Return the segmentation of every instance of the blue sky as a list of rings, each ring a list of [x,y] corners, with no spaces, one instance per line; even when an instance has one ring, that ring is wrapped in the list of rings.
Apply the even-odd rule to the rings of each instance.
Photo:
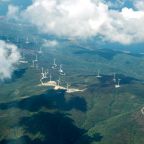
[[[3,1],[0,0],[0,15],[6,15],[6,14],[8,10],[8,5],[10,4],[18,6],[22,8],[23,10],[25,8],[33,2],[30,0],[13,0],[5,1],[1,0]]]
[[[11,4],[19,6],[22,8],[25,8],[32,3],[32,0],[22,0],[24,1],[20,0],[11,0],[5,1],[1,0],[0,3],[0,13],[1,15],[5,15],[6,14],[8,9],[8,5]],[[124,4],[123,5],[119,5],[119,7],[114,8],[116,9],[120,9],[125,6],[126,7],[132,8],[131,7],[133,8],[133,5],[132,0],[120,0],[124,2]],[[111,2],[114,4],[117,3],[117,0],[106,0],[106,2],[110,1]]]

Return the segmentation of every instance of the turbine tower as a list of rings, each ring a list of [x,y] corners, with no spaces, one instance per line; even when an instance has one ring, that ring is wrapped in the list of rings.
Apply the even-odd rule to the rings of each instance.
[[[52,66],[52,69],[56,69],[57,68],[56,59],[54,57],[54,62]]]
[[[120,79],[118,79],[117,84],[116,83],[115,88],[119,88],[120,86]]]
[[[101,77],[100,72],[99,69],[96,77],[99,78],[103,77],[102,76]]]
[[[116,82],[116,73],[114,73],[113,76],[113,81]]]
[[[65,74],[62,68],[62,64],[61,63],[59,70],[59,74],[61,75],[65,75]]]

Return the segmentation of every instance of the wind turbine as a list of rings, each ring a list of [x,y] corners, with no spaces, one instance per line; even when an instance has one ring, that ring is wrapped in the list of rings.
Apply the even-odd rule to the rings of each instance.
[[[116,73],[114,73],[113,76],[113,81],[116,82]]]
[[[38,52],[40,54],[42,54],[42,49],[41,46]]]
[[[32,60],[32,64],[31,67],[34,68],[35,66],[35,60]]]
[[[22,55],[21,59],[25,59],[24,51],[22,49]]]
[[[42,80],[44,79],[44,76],[42,74],[42,79],[41,77],[40,81],[42,85],[44,84]]]
[[[60,81],[61,83],[60,79],[60,77],[57,81],[57,85],[60,86]]]
[[[42,66],[41,71],[42,78],[45,78],[45,75],[43,67]]]
[[[48,72],[49,74],[48,70],[44,72],[44,78],[47,78]]]
[[[118,81],[116,82],[118,82],[115,86],[115,88],[119,88],[120,86],[120,80],[122,79],[118,79]]]
[[[44,73],[43,66],[41,69],[41,73],[43,76]]]
[[[52,66],[52,69],[56,69],[57,68],[56,59],[54,59],[54,62]]]
[[[37,62],[38,60],[37,53],[34,61]]]
[[[24,43],[29,44],[30,43],[29,40],[28,36],[27,38],[26,36],[26,42]]]
[[[61,63],[59,71],[60,75],[65,75],[65,74],[62,68],[62,64]]]
[[[19,62],[23,64],[27,64],[29,62],[25,60],[24,52],[22,52],[22,56]]]
[[[40,81],[42,85],[44,84],[42,80],[48,77],[47,76],[46,74],[48,74],[44,72],[43,67],[42,68],[41,71],[42,69],[41,73],[42,77],[41,77]]]
[[[50,79],[50,83],[52,80],[51,81],[52,78],[51,73],[49,77]]]
[[[99,78],[103,77],[100,75],[99,69],[96,77]]]
[[[70,86],[67,82],[66,91],[69,92],[69,86]]]

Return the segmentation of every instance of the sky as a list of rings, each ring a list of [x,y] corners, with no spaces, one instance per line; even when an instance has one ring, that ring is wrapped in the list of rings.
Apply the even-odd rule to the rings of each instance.
[[[18,0],[0,0],[0,15],[7,17],[8,19],[12,19],[16,21],[23,21],[27,22],[32,25],[37,27],[37,28],[41,33],[54,35],[58,37],[64,37],[77,39],[88,39],[98,37],[104,42],[113,43],[117,43],[126,46],[144,43],[144,0],[31,0],[26,0],[22,1]],[[56,44],[56,41],[50,44]],[[4,50],[3,49],[3,45],[0,49]]]
[[[121,0],[114,1],[96,0],[35,0],[30,4],[25,6],[24,10],[18,5],[9,2],[7,13],[8,18],[22,19],[26,21],[31,23],[31,24],[36,26],[42,33],[51,34],[58,36],[62,36],[87,39],[87,38],[99,36],[105,41],[113,42],[117,42],[123,44],[139,43],[144,41],[144,29],[143,25],[144,19],[144,1],[142,0],[125,1]]]
[[[9,19],[22,19],[36,26],[40,31],[44,33],[53,34],[57,36],[62,36],[84,38],[88,38],[98,36],[102,38],[103,40],[111,42],[117,42],[123,44],[129,44],[137,42],[144,42],[144,30],[143,26],[144,18],[144,0],[110,0],[52,0],[35,0],[31,1],[29,0],[25,0],[25,2],[21,2],[17,0],[1,0],[1,4],[7,4],[7,9],[5,13]]]

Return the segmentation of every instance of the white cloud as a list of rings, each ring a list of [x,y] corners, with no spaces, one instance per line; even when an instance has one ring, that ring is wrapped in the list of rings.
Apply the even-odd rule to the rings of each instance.
[[[12,73],[15,69],[15,65],[16,65],[20,57],[20,55],[16,46],[12,44],[9,44],[1,40],[0,41],[0,79],[2,80],[6,78],[10,78]]]
[[[55,40],[44,40],[43,42],[43,46],[46,47],[54,47],[58,45],[58,42]]]
[[[8,5],[8,7],[7,18],[9,18],[12,19],[10,18],[17,19],[18,19],[19,11],[19,7],[18,6],[10,5],[12,4]]]
[[[106,21],[107,17],[107,12],[108,8],[105,4],[101,3],[94,2],[90,0],[64,0],[60,1],[56,0],[35,0],[33,4],[27,8],[27,9],[24,14],[24,16],[34,24],[39,27],[39,29],[46,33],[52,33],[52,34],[68,36],[73,37],[86,37],[91,36],[96,34],[96,33],[104,22]]]
[[[143,42],[144,40],[144,29],[143,25],[144,21],[144,12],[140,11],[134,11],[133,9],[123,8],[121,12],[115,11],[110,11],[109,14],[109,21],[105,24],[104,25],[103,30],[101,30],[101,34],[105,37],[105,39],[112,41],[119,42],[119,43],[128,44],[138,42]]]
[[[143,26],[144,20],[144,11],[140,10],[136,10],[128,8],[122,8],[121,11],[111,9],[106,3],[101,0],[34,0],[32,5],[28,6],[26,10],[21,13],[21,14],[25,19],[38,27],[41,32],[52,34],[59,36],[78,37],[83,38],[87,38],[93,36],[101,36],[105,40],[113,42],[118,42],[124,44],[128,44],[138,42],[144,42],[144,30]],[[121,0],[117,2],[122,2]]]

